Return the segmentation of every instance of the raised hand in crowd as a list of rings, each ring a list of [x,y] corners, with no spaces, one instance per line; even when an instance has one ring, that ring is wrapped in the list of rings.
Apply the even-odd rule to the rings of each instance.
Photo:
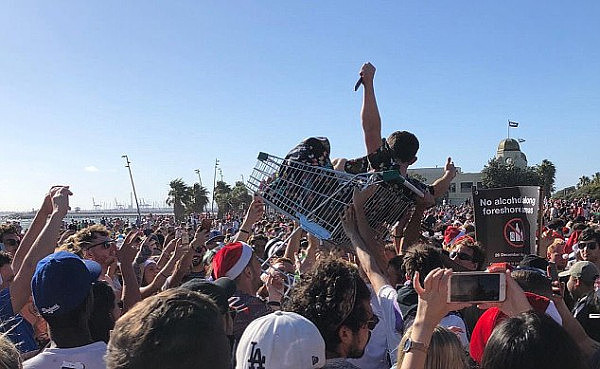
[[[246,242],[248,239],[252,230],[253,225],[263,216],[265,210],[263,201],[258,196],[254,196],[252,201],[250,205],[245,218],[239,229],[237,234],[232,242],[243,241],[241,242]]]
[[[152,295],[158,291],[164,286],[168,287],[169,285],[165,283],[172,274],[178,261],[191,250],[190,245],[183,245],[181,238],[179,238],[173,241],[174,245],[174,249],[165,265],[163,266],[150,284],[139,288],[143,299]]]
[[[205,247],[206,240],[208,239],[209,234],[209,230],[203,229],[200,227],[198,227],[194,235],[193,239],[190,243],[191,248],[194,249],[199,249],[203,247]]]
[[[506,277],[506,299],[502,302],[494,302],[478,304],[479,309],[487,309],[493,307],[497,307],[505,314],[510,317],[517,315],[517,314],[531,310],[532,308],[523,290],[515,280],[511,276],[511,272],[507,270],[505,271]],[[491,272],[494,272],[492,268]]]
[[[64,187],[68,188],[68,186],[61,186],[55,185],[50,188],[49,192],[45,195],[41,206],[33,219],[31,224],[21,241],[14,255],[12,263],[12,267],[15,272],[20,269],[22,261],[29,251],[34,242],[44,227],[46,223],[48,216],[50,216],[53,211],[53,206],[52,199],[56,192]]]
[[[15,275],[10,287],[11,300],[13,311],[18,312],[27,302],[31,295],[31,280],[37,264],[39,260],[52,253],[54,250],[59,236],[62,220],[69,210],[69,198],[72,194],[68,186],[63,186],[59,187],[53,187],[47,197],[50,201],[51,207],[45,206],[43,211],[46,212],[50,209],[50,215],[45,224],[33,243],[30,249],[26,254],[18,270],[15,270]]]
[[[157,263],[157,268],[161,269],[162,268],[164,267],[170,258],[176,246],[177,242],[176,238],[172,238],[166,245],[163,249]],[[166,243],[166,238],[165,241]]]
[[[428,348],[435,328],[444,316],[445,316],[451,311],[459,310],[470,305],[467,303],[447,303],[448,285],[448,281],[453,271],[446,269],[436,268],[429,273],[421,286],[419,272],[415,272],[413,280],[413,284],[418,296],[418,304],[417,311],[410,336],[410,340],[415,348],[407,351],[402,351],[403,357],[400,365],[400,369],[421,369],[425,367],[425,362],[428,354],[435,354],[434,352],[428,353]]]
[[[120,267],[123,280],[122,298],[123,304],[123,312],[125,312],[142,299],[136,275],[133,267],[133,263],[136,257],[138,251],[137,249],[140,243],[142,232],[137,230],[132,230],[126,236],[120,248],[117,249],[117,259],[120,264]]]

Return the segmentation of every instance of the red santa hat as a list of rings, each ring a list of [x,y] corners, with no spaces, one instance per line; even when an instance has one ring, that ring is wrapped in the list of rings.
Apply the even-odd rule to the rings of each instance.
[[[455,239],[461,235],[461,231],[458,227],[452,226],[448,226],[444,232],[444,245],[451,245]],[[464,230],[463,233],[464,235]]]
[[[471,335],[470,348],[469,352],[471,356],[477,363],[481,363],[481,361],[485,347],[494,329],[497,325],[508,317],[497,308],[493,307],[484,312],[477,322]],[[562,326],[562,319],[559,314],[553,301],[545,297],[529,292],[524,292],[533,309],[541,313],[544,313],[552,318]]]
[[[222,277],[228,277],[233,279],[237,278],[248,264],[250,262],[253,252],[252,248],[247,244],[243,242],[235,242],[224,246],[224,247],[215,254],[212,263],[212,275],[215,280]]]

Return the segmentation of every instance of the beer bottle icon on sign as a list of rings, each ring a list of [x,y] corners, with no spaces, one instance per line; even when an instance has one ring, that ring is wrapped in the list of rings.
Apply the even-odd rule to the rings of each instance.
[[[523,240],[523,233],[519,226],[519,224],[517,221],[515,224],[514,230],[509,232],[509,238],[511,242],[522,242]]]

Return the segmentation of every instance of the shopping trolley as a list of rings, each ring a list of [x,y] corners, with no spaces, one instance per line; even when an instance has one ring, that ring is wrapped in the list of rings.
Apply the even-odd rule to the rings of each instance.
[[[423,197],[424,193],[400,175],[397,170],[371,173],[351,174],[278,157],[262,152],[258,156],[258,161],[247,183],[247,187],[263,200],[267,206],[298,222],[303,229],[321,239],[337,245],[344,245],[349,243],[341,222],[340,216],[352,200],[352,193],[355,186],[362,190],[372,186],[377,186],[365,204],[365,215],[376,238],[383,241],[388,237],[389,230],[415,202],[414,194]]]

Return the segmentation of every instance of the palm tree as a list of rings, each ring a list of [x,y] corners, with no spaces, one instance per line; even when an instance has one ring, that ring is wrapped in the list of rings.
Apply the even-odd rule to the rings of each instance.
[[[175,219],[179,221],[183,220],[185,216],[185,210],[186,206],[190,201],[190,188],[185,184],[181,178],[170,181],[170,189],[166,203],[174,207],[174,211]]]
[[[579,178],[579,182],[577,185],[578,188],[584,187],[590,184],[591,182],[590,178],[586,176],[583,176]]]
[[[555,188],[554,186],[555,180],[556,169],[554,165],[550,160],[544,159],[539,166],[536,167],[539,176],[541,181],[541,185],[545,195],[546,196],[550,197]]]
[[[198,183],[194,183],[193,187],[191,189],[190,203],[187,209],[189,213],[190,212],[200,213],[204,211],[205,207],[209,203],[208,196],[208,190],[202,186]]]
[[[218,217],[221,217],[228,212],[231,208],[230,197],[231,199],[231,192],[232,190],[230,185],[223,181],[217,181],[215,189],[214,197],[218,207]]]
[[[600,172],[596,172],[592,177],[592,182],[596,184],[600,184]]]

